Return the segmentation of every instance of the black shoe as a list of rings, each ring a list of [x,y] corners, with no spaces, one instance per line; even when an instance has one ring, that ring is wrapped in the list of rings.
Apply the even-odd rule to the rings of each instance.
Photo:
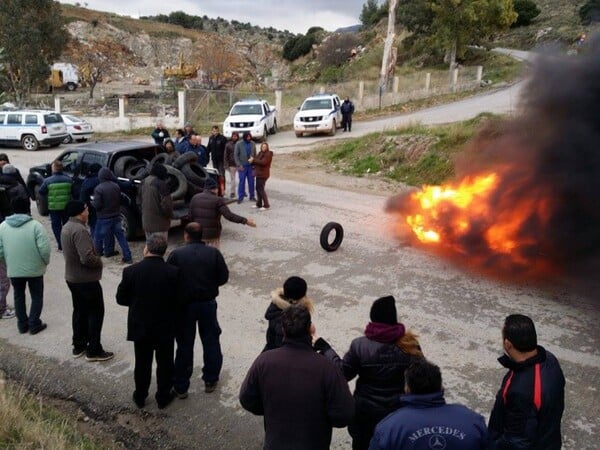
[[[86,349],[85,347],[81,348],[76,348],[74,347],[72,351],[73,358],[78,358],[82,356],[86,353]]]
[[[19,333],[24,334],[28,333],[29,329],[30,328],[26,327],[22,329],[19,329]]]
[[[132,259],[128,259],[128,260],[123,258],[122,260],[121,258],[121,263],[126,264],[133,264],[133,260]]]
[[[211,393],[215,391],[218,383],[217,381],[213,382],[205,382],[205,393]]]
[[[111,257],[119,255],[119,252],[116,250],[113,251],[108,253],[105,253],[104,256],[106,257]]]
[[[36,328],[32,329],[29,331],[31,335],[35,335],[44,330],[47,328],[47,324],[45,323],[41,323],[41,325]]]
[[[88,353],[86,356],[86,360],[89,361],[93,362],[98,361],[106,361],[111,359],[114,357],[114,353],[112,352],[103,351],[98,354],[94,355],[92,355]]]
[[[174,399],[177,396],[175,390],[171,390],[169,393],[167,398],[159,402],[157,398],[158,409],[163,409],[167,407]]]
[[[186,399],[188,396],[188,392],[187,390],[183,392],[178,392],[177,389],[173,388],[173,391],[178,399]]]
[[[135,392],[134,391],[132,398],[137,407],[141,409],[142,408],[145,406],[145,399],[141,399],[137,397]]]

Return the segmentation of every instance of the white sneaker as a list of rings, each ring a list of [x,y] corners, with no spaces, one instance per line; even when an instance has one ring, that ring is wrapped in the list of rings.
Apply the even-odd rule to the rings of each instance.
[[[14,309],[8,308],[7,306],[7,308],[0,318],[5,319],[10,319],[15,317],[15,313]]]
[[[256,204],[254,204],[250,206],[252,207],[250,208],[254,208],[254,209],[258,208]]]
[[[260,210],[258,211],[265,211],[269,209],[270,208],[262,207],[258,209]]]

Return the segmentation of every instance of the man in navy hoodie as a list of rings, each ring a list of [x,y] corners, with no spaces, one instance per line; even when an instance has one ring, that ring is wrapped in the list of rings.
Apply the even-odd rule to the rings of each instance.
[[[395,412],[390,414],[378,424],[370,444],[369,450],[407,449],[416,450],[474,450],[487,449],[489,443],[487,430],[483,417],[463,405],[445,403],[441,373],[439,367],[423,359],[411,364],[405,372],[405,388],[406,394],[401,396],[401,407]]]

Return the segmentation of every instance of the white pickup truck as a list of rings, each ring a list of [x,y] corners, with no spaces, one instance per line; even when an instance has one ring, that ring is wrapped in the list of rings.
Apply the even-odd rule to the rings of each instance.
[[[233,132],[236,131],[240,134],[240,139],[244,131],[250,131],[254,139],[266,141],[268,134],[275,134],[277,130],[277,124],[276,109],[271,107],[266,100],[251,99],[247,99],[236,102],[232,107],[228,115],[223,124],[223,134],[226,138],[230,139]]]

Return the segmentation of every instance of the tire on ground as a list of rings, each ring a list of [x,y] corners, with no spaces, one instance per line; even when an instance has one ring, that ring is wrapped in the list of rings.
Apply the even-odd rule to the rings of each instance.
[[[206,170],[200,165],[196,163],[191,163],[183,166],[180,170],[185,176],[188,181],[193,183],[197,185],[203,186],[205,181],[209,176]]]
[[[118,177],[126,177],[125,173],[127,166],[133,163],[138,161],[138,158],[131,156],[123,156],[119,158],[115,163],[113,173]]]
[[[198,155],[192,151],[188,151],[182,155],[177,158],[173,163],[173,167],[177,169],[179,169],[185,165],[190,163],[195,162],[198,160]]]
[[[178,200],[184,197],[187,192],[188,186],[186,178],[184,174],[179,170],[171,166],[164,166],[167,170],[168,176],[167,183],[169,187],[171,194],[173,200]]]
[[[342,242],[344,234],[343,228],[340,223],[334,222],[328,222],[323,228],[320,235],[320,244],[323,249],[329,252],[333,252],[339,248]],[[333,241],[330,242],[329,238],[332,231],[334,231],[335,235]]]

